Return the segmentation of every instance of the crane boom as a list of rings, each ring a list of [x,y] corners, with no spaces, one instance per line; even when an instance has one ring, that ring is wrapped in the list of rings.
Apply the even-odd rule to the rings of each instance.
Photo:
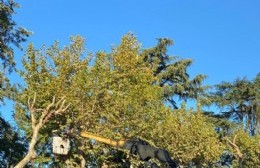
[[[87,132],[81,132],[80,135],[81,137],[93,139],[99,142],[101,142],[114,147],[118,147],[123,148],[126,142],[125,140],[120,140],[118,141],[107,138],[104,138]]]
[[[131,154],[134,154],[139,156],[140,160],[144,161],[148,161],[152,158],[158,159],[160,162],[167,165],[167,168],[176,168],[178,167],[176,162],[172,160],[170,156],[168,151],[164,149],[157,148],[152,146],[146,142],[141,140],[115,140],[108,138],[101,137],[88,132],[81,132],[80,135],[81,137],[93,139],[99,142],[101,142],[114,147],[118,147],[124,149],[129,150]],[[152,164],[151,167],[152,168],[159,168],[156,164]]]

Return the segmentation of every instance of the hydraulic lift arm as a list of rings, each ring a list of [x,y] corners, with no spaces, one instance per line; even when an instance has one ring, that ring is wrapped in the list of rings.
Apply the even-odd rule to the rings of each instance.
[[[116,141],[108,138],[104,138],[87,132],[81,132],[80,135],[82,137],[97,140],[95,141],[101,142],[114,147],[118,147],[123,148],[126,142],[126,140],[122,140]]]
[[[139,156],[140,160],[144,161],[148,161],[152,158],[158,159],[160,162],[167,165],[167,168],[176,168],[178,167],[176,162],[172,160],[167,150],[157,148],[150,145],[146,142],[139,140],[118,140],[118,141],[111,139],[98,136],[88,132],[81,132],[80,135],[81,137],[93,139],[99,142],[101,142],[111,146],[116,147],[123,149],[129,150],[131,154],[134,154]],[[156,164],[152,164],[151,167],[154,168],[159,168]]]

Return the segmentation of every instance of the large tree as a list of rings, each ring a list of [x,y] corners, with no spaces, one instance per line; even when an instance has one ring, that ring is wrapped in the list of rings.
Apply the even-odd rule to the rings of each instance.
[[[180,165],[187,166],[210,167],[216,166],[219,159],[224,149],[224,144],[218,139],[218,135],[214,130],[214,124],[208,123],[207,119],[203,114],[199,108],[198,111],[188,110],[188,112],[184,106],[180,109],[174,111],[174,113],[170,112],[167,115],[166,119],[162,120],[162,122],[158,122],[157,125],[158,129],[153,130],[154,136],[156,140],[153,141],[158,145],[165,147],[178,160]]]
[[[221,110],[221,112],[218,116],[222,117],[236,121],[243,125],[246,132],[250,135],[255,135],[260,133],[260,100],[259,102],[260,96],[260,74],[257,74],[254,80],[249,80],[245,78],[241,79],[237,79],[233,82],[223,82],[220,84],[216,85],[214,92],[210,93],[209,100],[213,103],[217,105]]]
[[[169,46],[173,45],[173,40],[166,38],[159,38],[157,46],[141,51],[145,62],[147,62],[153,66],[154,70],[154,74],[159,80],[155,83],[163,88],[163,96],[165,100],[169,103],[176,109],[178,108],[178,100],[185,101],[189,99],[197,100],[204,91],[206,87],[201,85],[206,76],[201,74],[197,75],[193,78],[191,78],[187,71],[188,71],[188,67],[192,64],[192,59],[182,59],[176,56],[172,56],[167,53],[167,50]]]
[[[0,118],[0,166],[1,168],[8,167],[13,167],[23,156],[26,151],[26,143],[23,141],[26,141],[26,139],[20,137],[18,133],[14,130],[12,126],[1,117]]]
[[[23,28],[18,26],[17,25],[15,21],[13,20],[13,16],[15,13],[15,9],[19,7],[19,4],[18,4],[11,0],[0,0],[0,61],[1,59],[0,68],[0,101],[3,101],[4,97],[10,97],[13,90],[10,84],[9,80],[6,76],[6,70],[10,71],[9,72],[13,70],[15,66],[14,57],[14,51],[12,47],[13,45],[21,49],[22,49],[21,44],[22,42],[26,41],[26,39],[31,33]]]
[[[1,69],[2,70],[8,67],[9,67],[9,70],[13,70],[11,69],[14,68],[15,64],[14,59],[14,52],[12,47],[11,46],[13,45],[21,49],[21,42],[24,42],[30,34],[30,32],[25,29],[21,27],[17,26],[16,22],[13,20],[13,16],[15,13],[15,9],[19,7],[19,4],[16,3],[12,0],[0,0],[0,58],[3,62]]]
[[[44,127],[42,130],[43,135],[38,135],[38,138],[45,138],[46,143],[47,142],[52,129],[59,129],[67,123],[72,123],[75,128],[79,128],[106,136],[119,138],[128,137],[133,137],[140,135],[149,137],[148,129],[153,127],[152,121],[162,113],[160,109],[164,106],[160,98],[160,87],[150,84],[155,80],[150,65],[142,61],[142,58],[138,56],[139,47],[134,37],[129,35],[122,39],[122,44],[113,50],[111,54],[97,53],[92,66],[89,66],[89,60],[83,57],[84,47],[84,40],[79,37],[73,37],[71,45],[62,49],[56,44],[49,48],[42,51],[36,50],[31,44],[28,48],[24,63],[25,71],[21,72],[26,84],[25,87],[21,88],[20,93],[17,97],[16,116],[17,121],[20,127],[24,129],[29,136],[34,135],[33,117],[34,111],[27,99],[34,96],[34,92],[37,92],[33,105],[36,109],[46,109],[51,102],[53,95],[57,97],[61,97],[65,96],[67,101],[71,104],[70,110],[58,121],[59,116],[55,116],[54,120],[49,120],[43,123]],[[42,112],[35,112],[36,116],[41,121]],[[42,153],[36,145],[36,153],[40,155]],[[93,150],[88,150],[85,155],[91,155]],[[29,118],[32,122],[27,122]],[[74,116],[73,122],[71,116]],[[144,123],[145,120],[149,124]]]
[[[10,84],[10,81],[7,76],[8,72],[11,72],[15,67],[14,56],[14,52],[13,45],[21,49],[21,43],[25,41],[30,34],[30,32],[21,27],[17,26],[16,22],[13,19],[13,15],[15,14],[15,10],[20,6],[12,0],[0,0],[0,109],[5,98],[12,98],[15,91],[15,87]],[[6,167],[12,166],[18,162],[22,157],[25,151],[26,145],[26,140],[19,135],[8,122],[5,121],[4,118],[0,117],[0,139],[1,143],[0,148],[1,166]]]
[[[63,49],[59,49],[58,43],[56,43],[48,49],[42,49],[42,51],[35,49],[32,44],[28,46],[26,54],[23,60],[24,69],[21,73],[21,75],[24,79],[25,85],[20,88],[16,98],[16,103],[15,118],[20,128],[24,130],[30,142],[29,150],[26,156],[16,167],[22,167],[34,159],[34,162],[42,165],[45,163],[52,163],[51,159],[53,155],[50,148],[51,147],[49,143],[51,140],[52,131],[56,129],[61,129],[61,126],[65,126],[71,116],[69,112],[73,112],[73,106],[68,110],[69,104],[74,105],[77,101],[73,97],[74,88],[70,85],[75,81],[73,80],[75,73],[80,73],[82,67],[87,62],[79,60],[83,49],[82,47],[83,39],[78,37],[79,38],[73,38],[71,45]]]
[[[190,156],[184,160],[184,156],[180,156],[176,155],[178,150],[185,152],[181,146],[175,150],[169,146],[176,146],[181,141],[164,141],[166,134],[159,137],[157,134],[165,129],[161,123],[167,123],[167,129],[171,131],[171,127],[175,124],[172,119],[175,115],[171,108],[167,108],[164,103],[164,88],[155,83],[161,80],[158,75],[155,75],[156,70],[153,65],[145,60],[145,55],[141,54],[140,46],[134,35],[128,34],[122,38],[121,44],[112,49],[111,53],[99,52],[95,55],[94,59],[90,59],[91,55],[84,57],[84,39],[78,36],[72,37],[70,45],[60,49],[57,42],[53,46],[39,50],[35,49],[33,45],[29,46],[23,61],[24,69],[21,74],[25,81],[25,85],[20,89],[17,97],[16,114],[16,119],[20,127],[24,130],[31,141],[32,152],[27,152],[34,154],[29,157],[29,161],[34,160],[34,163],[51,165],[56,166],[63,166],[76,167],[87,163],[90,166],[95,165],[99,167],[104,163],[111,166],[118,166],[123,163],[120,159],[129,160],[133,163],[140,164],[139,160],[133,157],[128,157],[127,153],[99,143],[80,138],[77,134],[71,135],[72,146],[71,153],[65,157],[54,156],[50,152],[50,137],[52,130],[57,129],[61,131],[65,128],[72,128],[80,132],[82,130],[91,132],[100,136],[116,139],[122,139],[140,138],[148,141],[152,144],[160,146],[163,145],[169,150],[173,157],[177,156],[177,159],[182,159],[181,163],[186,164],[196,158],[196,163],[206,164],[214,162],[218,152],[209,155],[213,157],[201,157],[195,154]],[[216,148],[219,144],[213,131],[213,127],[207,127],[205,134],[202,139],[206,139],[211,148]],[[71,106],[65,109],[62,116],[55,114],[57,107],[53,98],[54,97],[65,100]],[[178,129],[180,131],[186,130],[188,136],[191,124],[192,113],[185,120],[181,114],[177,120],[186,124],[188,128]],[[197,150],[201,151],[206,147],[202,145],[203,141],[199,138],[197,143],[202,147]],[[195,127],[191,135],[197,134],[199,136],[201,132],[195,130],[201,128]],[[196,124],[201,124],[205,128],[205,123],[203,119]],[[191,143],[187,145],[192,151],[194,143]],[[36,126],[41,123],[40,129],[35,132]],[[205,151],[205,156],[212,151]],[[111,154],[118,157],[111,157]]]
[[[245,78],[239,78],[231,82],[223,82],[215,86],[214,90],[209,95],[203,102],[208,105],[212,103],[217,106],[220,110],[220,112],[216,114],[212,113],[210,114],[209,121],[215,124],[215,128],[219,134],[220,139],[226,144],[226,152],[221,156],[222,164],[231,164],[237,167],[251,167],[259,164],[259,159],[258,157],[260,152],[259,147],[259,143],[260,119],[259,103],[260,87],[259,82],[260,77],[258,73],[253,81]]]

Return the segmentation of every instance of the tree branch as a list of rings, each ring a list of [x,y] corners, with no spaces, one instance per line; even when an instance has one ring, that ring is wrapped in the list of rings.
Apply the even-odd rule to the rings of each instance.
[[[39,124],[38,122],[39,125],[40,123],[43,124],[43,122],[47,115],[50,115],[48,114],[53,112],[50,110],[55,104],[55,99],[56,101],[55,95],[52,100],[51,104],[48,105],[44,110],[39,120]]]
[[[65,111],[69,108],[70,104],[69,103],[66,107],[65,104],[66,102],[65,97],[62,97],[57,103],[55,96],[53,97],[52,101],[45,109],[36,109],[35,106],[36,98],[36,94],[35,92],[34,97],[32,103],[30,98],[28,98],[28,108],[30,112],[31,116],[31,121],[33,132],[29,146],[29,149],[26,155],[15,167],[16,168],[22,168],[37,156],[36,152],[35,151],[35,146],[38,141],[38,136],[41,129],[49,120],[52,116],[54,114],[59,114]],[[43,111],[37,123],[35,113],[37,110],[39,111]]]
[[[236,152],[236,157],[237,155],[238,159],[242,159],[243,157],[243,155],[239,148],[236,144],[236,142],[235,144],[237,136],[236,134],[233,140],[233,143],[228,137],[224,137],[224,139],[228,141],[228,142],[231,146]]]
[[[28,101],[28,108],[31,115],[32,130],[33,128],[34,130],[36,125],[35,112],[36,110],[34,106],[36,101],[36,93],[34,93],[33,101],[31,103],[30,99],[31,100],[29,96]]]

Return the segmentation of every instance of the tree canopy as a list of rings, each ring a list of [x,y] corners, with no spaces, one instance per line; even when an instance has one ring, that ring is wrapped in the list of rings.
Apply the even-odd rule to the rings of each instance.
[[[3,62],[2,67],[1,65],[1,70],[3,70],[9,66],[9,70],[13,70],[11,69],[14,68],[15,64],[14,59],[14,54],[12,46],[13,45],[21,49],[22,49],[21,44],[22,42],[26,41],[27,38],[31,33],[24,28],[17,26],[16,22],[13,20],[13,16],[15,13],[15,8],[19,8],[19,4],[11,0],[1,0],[0,3],[0,54],[0,58]]]
[[[0,2],[0,108],[2,107],[5,98],[11,99],[15,93],[15,87],[10,84],[10,80],[7,75],[9,71],[10,72],[15,69],[14,54],[13,45],[21,49],[22,49],[21,44],[22,42],[26,41],[27,38],[31,33],[21,27],[17,26],[16,22],[13,20],[13,16],[15,13],[15,9],[19,7],[19,5],[13,1],[9,0],[8,1],[2,0]],[[11,167],[15,165],[23,156],[26,151],[27,146],[26,139],[22,138],[18,132],[0,115],[0,159],[0,163],[1,167]],[[1,109],[0,114],[3,113]]]
[[[158,44],[154,47],[145,50],[141,53],[144,57],[144,61],[150,63],[154,68],[154,74],[158,79],[157,84],[163,88],[163,96],[165,100],[169,103],[177,110],[178,106],[176,99],[182,100],[195,99],[199,98],[199,95],[203,93],[207,87],[202,85],[202,83],[207,76],[201,74],[197,75],[191,80],[190,76],[187,71],[189,66],[193,63],[191,59],[181,59],[176,56],[170,56],[167,51],[169,46],[173,45],[173,40],[166,38],[158,38]]]
[[[83,130],[91,132],[101,136],[117,139],[139,138],[147,141],[155,145],[162,146],[168,149],[174,158],[183,164],[212,164],[216,161],[222,150],[222,146],[214,132],[214,127],[207,124],[200,111],[196,113],[190,112],[185,113],[185,108],[181,109],[179,113],[164,105],[164,87],[158,84],[161,80],[160,75],[155,75],[158,65],[149,62],[145,60],[146,55],[142,53],[139,42],[133,34],[128,34],[122,38],[121,44],[112,49],[111,53],[99,52],[93,57],[92,54],[85,55],[84,39],[80,36],[72,37],[70,45],[60,49],[57,42],[53,46],[39,50],[35,49],[33,45],[29,45],[23,62],[24,68],[21,74],[25,81],[25,86],[19,89],[19,93],[16,100],[16,108],[15,117],[20,127],[24,129],[30,140],[34,131],[33,120],[38,121],[43,123],[38,135],[39,141],[35,147],[38,160],[40,164],[48,163],[59,164],[56,158],[46,152],[50,147],[50,139],[51,131],[55,129],[63,129],[67,126],[71,126],[79,131]],[[68,155],[65,163],[72,167],[81,164],[83,159],[92,158],[94,163],[99,165],[105,162],[110,165],[116,164],[109,159],[109,152],[102,152],[102,148],[108,151],[115,151],[110,147],[100,144],[92,144],[91,141],[75,136],[73,141],[73,146],[77,149],[74,154]],[[70,105],[61,116],[50,112],[48,117],[44,117],[41,121],[42,115],[53,101],[54,96],[59,99],[66,98],[66,103]],[[33,111],[29,102],[31,102],[36,92],[37,95],[33,101],[35,109]],[[198,149],[191,147],[196,144],[200,146]],[[186,141],[190,135],[191,142]],[[185,155],[186,152],[191,153],[191,155]],[[201,131],[200,126],[206,129]],[[205,149],[216,149],[211,151]],[[171,129],[175,127],[179,127],[176,129]],[[31,97],[31,101],[27,100]],[[205,132],[205,136],[201,135]],[[170,135],[174,135],[171,139]],[[179,138],[176,137],[182,134]]]
[[[212,90],[206,90],[210,87],[202,85],[206,75],[198,74],[192,78],[188,72],[188,68],[192,65],[192,60],[169,55],[168,50],[174,43],[170,38],[159,38],[155,46],[148,48],[143,48],[134,34],[130,33],[123,36],[120,43],[108,52],[102,51],[95,53],[87,52],[84,38],[80,36],[71,36],[69,44],[63,47],[57,42],[50,46],[35,47],[33,43],[29,44],[21,61],[23,68],[16,70],[23,79],[23,84],[12,85],[9,78],[8,74],[15,70],[14,47],[22,49],[21,43],[26,41],[31,32],[17,25],[13,18],[15,11],[20,5],[11,0],[0,0],[0,97],[0,103],[3,104],[5,98],[11,99],[15,102],[14,117],[18,128],[13,127],[0,116],[0,167],[12,167],[16,164],[15,168],[30,167],[82,167],[149,167],[145,161],[136,156],[132,149],[129,151],[100,143],[94,139],[87,139],[80,136],[83,131],[89,132],[99,137],[104,137],[110,140],[133,140],[168,153],[175,162],[183,167],[229,167],[250,168],[260,164],[260,107],[260,77],[259,72],[254,79],[238,78],[232,82],[225,81],[212,87]],[[54,135],[70,140],[70,148],[67,155],[58,155],[52,152],[52,140]],[[220,112],[205,112],[203,107],[216,105]],[[189,108],[186,104],[187,100],[195,100],[197,108]],[[166,163],[151,158],[151,164],[155,163],[163,167],[167,167]],[[158,152],[151,154],[158,157]]]
[[[22,139],[19,135],[12,127],[12,126],[1,117],[0,118],[0,162],[1,167],[6,167],[13,166],[17,163],[19,162],[19,161],[23,156],[26,151],[27,146],[25,145],[27,144],[21,141],[26,141],[26,139]]]
[[[223,82],[215,87],[216,91],[211,93],[210,92],[209,100],[218,106],[222,110],[220,115],[231,120],[237,121],[243,125],[245,130],[251,135],[255,135],[260,133],[260,110],[259,106],[260,102],[259,100],[260,96],[260,74],[257,74],[255,78],[251,81],[245,78],[241,79],[236,79],[233,83],[227,82]]]

